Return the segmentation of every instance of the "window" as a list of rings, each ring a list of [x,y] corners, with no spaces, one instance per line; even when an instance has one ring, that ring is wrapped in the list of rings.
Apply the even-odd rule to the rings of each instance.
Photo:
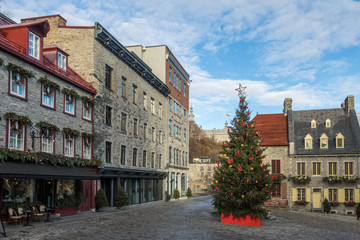
[[[31,32],[29,32],[29,55],[37,59],[41,58],[40,57],[40,37]]]
[[[185,153],[183,150],[182,155],[182,165],[185,166]],[[210,170],[211,172],[211,169]],[[209,171],[209,170],[208,169],[208,171]]]
[[[303,201],[301,200],[305,201],[306,199],[306,194],[305,196],[306,192],[306,189],[304,188],[297,188],[297,200],[299,201]]]
[[[184,109],[183,112],[183,118],[185,122],[186,120],[186,109]]]
[[[354,189],[345,189],[345,201],[354,201]]]
[[[158,158],[159,162],[159,167],[161,170],[162,164],[161,165],[162,162],[162,154],[159,154],[159,160]]]
[[[126,78],[124,77],[122,77],[122,92],[121,96],[126,98]]]
[[[55,108],[55,97],[56,91],[53,87],[44,85],[42,85],[42,105],[47,107],[54,108]]]
[[[313,119],[311,122],[311,128],[316,128],[316,120]]]
[[[163,131],[159,130],[159,144],[162,144],[163,143],[162,136],[162,132]]]
[[[64,112],[71,115],[75,115],[75,105],[76,101],[75,97],[67,94],[64,94],[64,98],[65,104]]]
[[[147,125],[148,124],[144,123],[144,139],[147,139],[147,134],[148,128],[147,130]]]
[[[54,153],[53,150],[54,142],[52,138],[53,137],[48,137],[53,133],[48,129],[41,129],[41,151],[44,152],[52,154]]]
[[[305,162],[298,162],[297,165],[297,175],[305,175]]]
[[[337,175],[337,162],[329,162],[329,176],[333,176]]]
[[[319,162],[313,162],[313,176],[320,176],[321,174],[321,163]]]
[[[134,148],[133,151],[133,160],[132,163],[133,161],[133,166],[136,166],[137,164],[137,148]]]
[[[172,161],[172,147],[169,147],[169,163],[173,162]]]
[[[345,176],[352,176],[353,174],[353,162],[345,162]]]
[[[57,58],[58,63],[58,67],[66,71],[66,56],[60,53],[58,53],[58,60]]]
[[[105,148],[106,146],[105,153],[106,163],[111,163],[111,147],[112,143],[107,141],[106,140],[106,144]]]
[[[127,114],[123,113],[121,113],[121,125],[120,127],[121,133],[126,134],[126,126],[127,118]]]
[[[121,165],[125,165],[126,161],[126,147],[125,145],[121,145],[121,149],[120,162]]]
[[[83,101],[83,118],[87,120],[91,121],[92,117],[92,107],[90,105],[87,101]]]
[[[112,116],[111,111],[112,113],[112,108],[108,106],[106,106],[106,117],[105,121],[106,125],[111,126],[112,122]]]
[[[184,97],[186,97],[186,83],[184,83]]]
[[[86,159],[91,159],[91,146],[92,148],[91,144],[92,144],[91,140],[88,139],[90,138],[83,138],[83,158]]]
[[[176,163],[176,150],[174,147],[173,151],[174,155],[173,153],[173,159],[175,165]]]
[[[186,144],[186,129],[184,129],[184,141]]]
[[[65,135],[64,138],[64,155],[68,157],[74,157],[75,138],[73,136],[69,135]]]
[[[338,195],[337,193],[337,189],[334,189],[330,188],[329,191],[329,197],[328,195],[329,201],[338,201],[337,199]]]
[[[272,160],[271,163],[271,173],[274,174],[280,174],[280,160]]]
[[[21,151],[24,151],[24,131],[25,127],[23,125],[19,125],[18,121],[14,122],[11,122],[9,119],[9,130],[8,147],[9,149],[13,149]]]
[[[169,96],[169,111],[172,111],[172,100]]]
[[[156,138],[155,133],[155,127],[152,127],[151,133],[152,141],[156,141],[155,136]]]
[[[181,78],[179,78],[178,90],[181,92]]]
[[[274,185],[274,191],[272,193],[272,197],[279,198],[281,195],[280,196],[281,192],[281,183],[279,182],[275,182]]]
[[[324,132],[320,138],[320,149],[327,149],[328,147],[328,138]]]
[[[337,135],[335,139],[336,143],[336,148],[344,148],[344,136],[340,133],[338,134]]]
[[[172,120],[169,120],[169,134],[171,137],[172,133]]]
[[[326,127],[326,128],[330,128],[331,126],[331,120],[329,119],[327,119],[325,123]]]
[[[138,100],[137,86],[135,85],[133,85],[132,88],[132,100],[134,104],[137,104]]]
[[[143,93],[143,105],[145,110],[147,110],[147,95],[144,91]]]
[[[176,75],[176,84],[175,86],[178,90],[179,86],[179,77],[180,76]]]
[[[310,134],[307,134],[305,138],[304,137],[305,149],[312,149],[312,143],[313,139]]]
[[[172,83],[172,69],[173,68],[169,67],[169,82]]]
[[[111,89],[111,84],[112,78],[111,73],[112,75],[112,68],[107,65],[105,67],[105,87],[109,89]]]
[[[152,97],[151,99],[151,113],[154,114],[155,114],[155,101]]]
[[[185,154],[185,166],[187,166],[188,159],[187,156],[187,151]]]
[[[142,166],[145,167],[146,167],[146,160],[147,154],[146,150],[143,150],[143,161]]]
[[[162,118],[163,118],[163,110],[162,105],[163,104],[159,103],[159,117]]]
[[[138,119],[134,118],[133,127],[133,133],[136,137],[138,134]]]
[[[22,77],[21,76],[19,73],[15,74],[14,75],[13,71],[10,71],[10,80],[9,78],[10,84],[10,94],[22,98],[26,99],[26,87],[27,85],[26,78]]]
[[[151,168],[154,168],[155,166],[155,154],[153,151],[151,154]]]

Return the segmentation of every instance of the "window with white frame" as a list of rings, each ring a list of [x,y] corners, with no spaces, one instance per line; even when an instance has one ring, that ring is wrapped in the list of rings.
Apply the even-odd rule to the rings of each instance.
[[[74,157],[74,146],[75,146],[74,144],[75,140],[74,136],[66,134],[64,140],[64,155],[68,157]]]
[[[29,55],[37,59],[39,59],[40,55],[40,37],[36,35],[30,31],[29,34]]]
[[[297,188],[297,200],[300,201],[305,201],[306,199],[306,189],[304,188]]]
[[[65,109],[64,111],[69,114],[74,115],[75,115],[75,104],[76,100],[75,100],[74,96],[68,95],[69,94],[64,94],[65,100]]]
[[[328,197],[329,201],[339,201],[337,200],[338,198],[338,190],[333,188],[329,188],[329,195]]]
[[[89,102],[85,101],[83,101],[83,118],[87,120],[91,120],[92,118],[91,114],[92,112],[92,108]]]
[[[345,199],[346,203],[348,201],[354,201],[354,189],[345,189]]]
[[[8,148],[11,149],[17,150],[21,151],[24,151],[24,132],[25,128],[22,124],[17,121],[13,122],[10,122],[9,127]]]
[[[51,154],[53,153],[53,149],[54,143],[52,136],[53,133],[48,129],[42,129],[41,132],[41,148],[42,152],[51,153]]]
[[[353,167],[354,163],[352,162],[345,162],[345,176],[352,176],[354,174],[353,169]]]
[[[42,88],[42,105],[52,108],[56,107],[55,106],[55,91],[54,87],[43,85]]]
[[[92,141],[88,138],[83,137],[83,158],[86,159],[91,159],[91,153]]]
[[[60,53],[58,53],[58,67],[66,71],[66,56]]]
[[[13,73],[13,71],[10,71],[10,93],[19,97],[24,98],[26,97],[26,78],[21,76],[19,73]]]

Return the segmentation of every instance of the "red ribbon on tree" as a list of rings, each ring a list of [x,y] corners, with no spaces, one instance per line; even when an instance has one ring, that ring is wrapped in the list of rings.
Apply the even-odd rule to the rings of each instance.
[[[228,132],[230,132],[230,129],[228,127]]]
[[[237,168],[239,169],[237,170],[242,171],[242,167],[241,166]]]
[[[231,198],[233,196],[233,192],[231,192]]]
[[[224,181],[224,176],[222,179],[223,183]]]
[[[247,179],[247,183],[249,183],[249,179]]]
[[[237,152],[237,153],[239,157],[239,149]]]
[[[233,159],[229,159],[228,162],[229,164],[233,163]]]
[[[219,161],[217,164],[219,168]]]
[[[248,137],[248,133],[246,133],[246,137]]]
[[[240,125],[244,127],[245,125],[246,124],[242,124]]]
[[[250,161],[254,159],[254,157],[249,157],[249,159]]]
[[[255,150],[255,154],[257,155],[257,150]]]

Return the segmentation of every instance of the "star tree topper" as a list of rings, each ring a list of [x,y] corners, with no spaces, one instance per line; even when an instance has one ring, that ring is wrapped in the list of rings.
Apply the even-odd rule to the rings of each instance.
[[[246,95],[245,90],[247,87],[242,87],[240,83],[239,86],[237,89],[234,90],[238,91],[238,95],[239,97],[244,96]]]

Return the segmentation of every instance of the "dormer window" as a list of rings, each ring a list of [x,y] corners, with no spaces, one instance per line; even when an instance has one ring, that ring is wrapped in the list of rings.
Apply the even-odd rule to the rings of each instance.
[[[40,53],[40,37],[29,31],[29,55],[37,59],[39,59]]]
[[[304,137],[305,149],[312,149],[312,143],[313,139],[310,134],[307,134],[305,138]]]
[[[66,56],[58,52],[57,58],[58,60],[58,67],[66,71]]]
[[[336,148],[344,148],[344,137],[340,132],[335,138],[336,144]]]
[[[331,123],[330,119],[327,119],[326,122],[326,128],[330,128],[331,127]]]
[[[324,133],[320,138],[320,149],[327,149],[328,147],[328,138],[326,134]]]
[[[316,120],[313,119],[311,122],[311,128],[316,128]]]

